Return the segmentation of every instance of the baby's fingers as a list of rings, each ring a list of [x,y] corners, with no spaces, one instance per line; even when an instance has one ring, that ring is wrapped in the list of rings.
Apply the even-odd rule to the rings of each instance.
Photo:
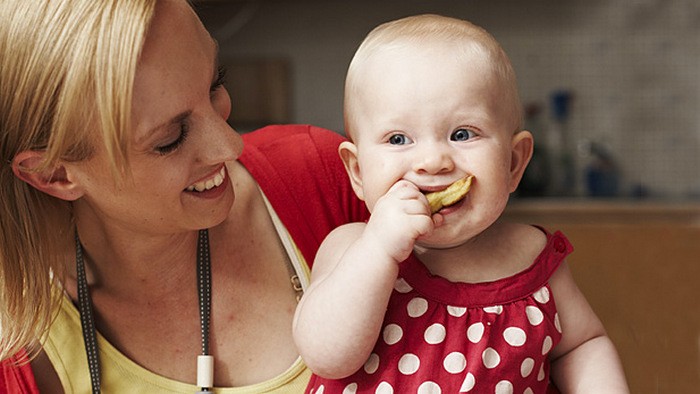
[[[409,202],[405,207],[410,208],[406,212],[414,214],[430,214],[430,207],[424,194],[411,182],[404,180],[400,180],[389,189],[386,195],[392,198],[403,200]]]
[[[416,185],[408,181],[404,180],[399,180],[394,184],[390,187],[386,194],[390,194],[398,196],[406,197],[410,197],[416,194],[422,194]]]

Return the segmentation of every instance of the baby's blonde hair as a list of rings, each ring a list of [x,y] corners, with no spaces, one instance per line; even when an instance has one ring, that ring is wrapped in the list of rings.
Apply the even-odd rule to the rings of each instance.
[[[513,116],[512,123],[513,132],[519,131],[522,126],[522,110],[515,73],[509,58],[495,38],[484,29],[467,21],[433,14],[425,14],[402,18],[379,25],[368,34],[357,50],[349,66],[345,83],[344,112],[346,131],[351,137],[354,123],[354,105],[362,76],[360,69],[365,62],[378,52],[407,46],[430,45],[430,41],[453,42],[462,46],[463,55],[481,54],[488,60],[497,80],[502,86],[506,95],[508,111]]]
[[[23,347],[35,353],[56,311],[57,291],[56,276],[62,276],[74,229],[69,204],[40,192],[14,176],[11,166],[15,155],[26,150],[43,151],[45,160],[37,170],[49,170],[61,161],[74,161],[89,158],[97,143],[102,145],[112,165],[113,175],[123,174],[128,165],[126,153],[130,125],[133,83],[138,60],[157,0],[32,0],[30,1],[0,1],[0,90],[0,359],[5,359]]]

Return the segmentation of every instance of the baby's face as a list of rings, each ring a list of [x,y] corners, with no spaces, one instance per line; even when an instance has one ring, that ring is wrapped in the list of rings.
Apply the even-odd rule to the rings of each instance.
[[[358,92],[352,105],[352,135],[358,149],[358,160],[363,183],[364,198],[370,208],[398,180],[407,179],[426,192],[440,189],[467,175],[475,175],[474,183],[464,202],[444,213],[445,224],[424,242],[433,247],[450,246],[469,238],[492,224],[501,213],[512,190],[510,168],[515,119],[503,88],[497,83],[488,63],[481,55],[457,56],[455,48],[448,45],[432,45],[427,49],[394,49],[377,53],[364,64],[358,75]]]

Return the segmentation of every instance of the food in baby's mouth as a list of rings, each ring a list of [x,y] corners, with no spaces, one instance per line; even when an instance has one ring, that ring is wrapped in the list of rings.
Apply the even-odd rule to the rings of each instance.
[[[469,191],[472,183],[473,175],[466,176],[468,177],[457,180],[445,189],[440,191],[428,193],[427,192],[426,197],[429,203],[432,215],[441,209],[453,205],[463,199]]]

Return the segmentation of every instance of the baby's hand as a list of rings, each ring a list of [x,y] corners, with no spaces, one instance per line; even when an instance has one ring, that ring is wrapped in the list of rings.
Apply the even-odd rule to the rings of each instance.
[[[364,233],[368,242],[374,244],[379,252],[383,252],[398,263],[406,259],[411,253],[416,239],[431,232],[434,225],[427,199],[413,183],[404,180],[400,180],[390,188],[386,194],[377,200]]]

